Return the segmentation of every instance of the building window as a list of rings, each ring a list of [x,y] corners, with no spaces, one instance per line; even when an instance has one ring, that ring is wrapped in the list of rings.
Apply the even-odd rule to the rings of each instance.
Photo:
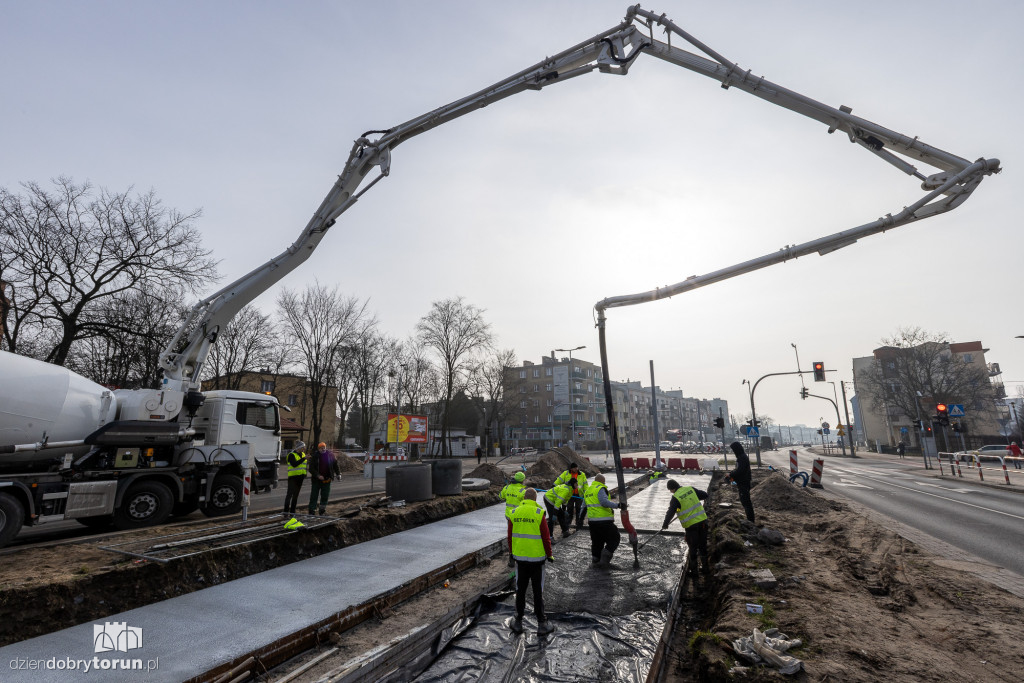
[[[535,415],[534,418],[534,420],[535,424],[539,424],[539,415]]]
[[[549,423],[553,422],[553,419],[551,414],[548,414],[547,418],[547,422]]]
[[[520,385],[519,388],[519,393],[526,393],[527,390],[526,389],[525,385]]]
[[[297,395],[293,394],[289,394],[287,401],[287,405],[290,407],[295,407],[297,404]]]
[[[552,368],[548,367],[549,368],[545,368],[545,376],[549,376],[548,377],[552,376]]]
[[[546,383],[546,391],[548,392],[552,391],[552,384],[548,383],[547,385]]]
[[[524,369],[519,371],[519,378],[521,379],[525,379],[526,377],[526,370]]]
[[[260,392],[266,394],[270,394],[274,392],[275,386],[275,382],[271,380],[262,380],[260,387]]]
[[[963,354],[963,358],[964,362],[969,363],[973,363],[973,354],[968,353],[964,353],[966,354]]]
[[[589,393],[593,393],[593,385],[588,383],[587,388],[587,392]]]
[[[534,392],[538,392],[539,390],[539,385],[535,384],[534,387]]]
[[[533,402],[533,407],[539,407],[539,401],[535,400]]]
[[[553,405],[553,400],[551,399],[547,399],[547,407],[552,407]]]
[[[533,372],[533,376],[534,378],[538,378],[540,375],[540,370],[538,369],[534,369]]]

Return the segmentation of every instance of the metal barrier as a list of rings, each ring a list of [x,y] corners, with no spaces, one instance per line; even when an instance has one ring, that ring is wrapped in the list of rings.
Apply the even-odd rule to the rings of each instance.
[[[961,466],[961,455],[966,456],[967,468],[969,469],[973,467],[977,469],[980,481],[984,482],[984,469],[990,469],[996,471],[1002,470],[1004,477],[1005,484],[1012,485],[1006,464],[1006,460],[1016,461],[1022,459],[1009,456],[990,456],[997,458],[1000,464],[999,468],[989,468],[983,467],[979,455],[972,453],[967,454],[955,453],[939,453],[938,457],[940,468],[940,475],[945,475],[942,466],[942,462],[943,456],[947,456],[949,460],[951,472],[951,476],[963,477]]]

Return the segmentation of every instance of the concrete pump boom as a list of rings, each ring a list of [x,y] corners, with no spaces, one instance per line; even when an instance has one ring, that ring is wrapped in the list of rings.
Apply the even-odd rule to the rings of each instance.
[[[525,90],[537,90],[593,71],[622,76],[643,52],[719,81],[724,88],[734,87],[828,125],[828,132],[842,131],[852,140],[906,173],[919,178],[932,200],[944,194],[943,200],[919,206],[910,221],[950,209],[962,202],[986,174],[999,171],[999,161],[990,159],[976,164],[852,115],[849,107],[831,108],[744,71],[661,16],[636,6],[630,7],[621,23],[480,91],[389,129],[369,131],[355,141],[339,178],[293,244],[287,250],[198,303],[161,356],[165,388],[183,391],[198,388],[203,364],[217,336],[238,311],[308,259],[340,215],[389,172],[391,150],[400,143],[440,125]],[[670,44],[673,33],[700,50],[706,57],[688,52]],[[901,156],[935,167],[940,171],[926,176]],[[654,38],[654,30],[662,26],[668,41]],[[358,190],[376,166],[379,171],[362,190]]]

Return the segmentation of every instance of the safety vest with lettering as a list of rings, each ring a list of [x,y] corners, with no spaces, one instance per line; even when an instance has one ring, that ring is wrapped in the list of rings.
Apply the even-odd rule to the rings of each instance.
[[[305,453],[293,451],[289,456],[294,455],[298,456],[298,465],[293,466],[289,458],[288,473],[288,477],[297,476],[303,476],[307,474],[307,457]]]
[[[577,494],[581,497],[584,496],[587,488],[587,481],[586,476],[582,471],[578,473],[576,480],[576,487],[579,493]],[[562,484],[569,486],[571,490],[573,486],[573,478],[571,473],[567,470],[558,476],[554,482],[555,486]]]
[[[523,500],[524,485],[517,482],[513,482],[506,485],[502,490],[500,494],[502,498],[506,501],[505,515],[507,519],[512,519],[512,513]]]
[[[525,500],[512,512],[512,555],[516,560],[525,561],[536,561],[545,559],[546,554],[540,528],[545,512],[543,507],[533,500]]]
[[[555,485],[545,493],[545,499],[552,504],[555,508],[559,508],[565,505],[571,497],[571,488],[567,485]]]
[[[594,482],[587,490],[584,497],[584,500],[587,506],[586,510],[588,520],[599,521],[614,520],[614,509],[601,506],[599,499],[599,492],[603,489],[607,492],[607,487],[604,483],[598,482]]]
[[[673,497],[679,502],[680,506],[677,516],[683,527],[687,528],[706,520],[707,516],[701,503],[692,487],[680,487],[673,493]]]

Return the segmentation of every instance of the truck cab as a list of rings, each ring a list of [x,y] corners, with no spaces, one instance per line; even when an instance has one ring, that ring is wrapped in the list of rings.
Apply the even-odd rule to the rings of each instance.
[[[229,390],[213,390],[205,392],[205,403],[198,409],[192,425],[196,432],[196,445],[211,444],[248,444],[255,473],[254,489],[276,485],[278,478],[277,464],[280,451],[280,423],[279,404],[275,397],[259,393]]]

